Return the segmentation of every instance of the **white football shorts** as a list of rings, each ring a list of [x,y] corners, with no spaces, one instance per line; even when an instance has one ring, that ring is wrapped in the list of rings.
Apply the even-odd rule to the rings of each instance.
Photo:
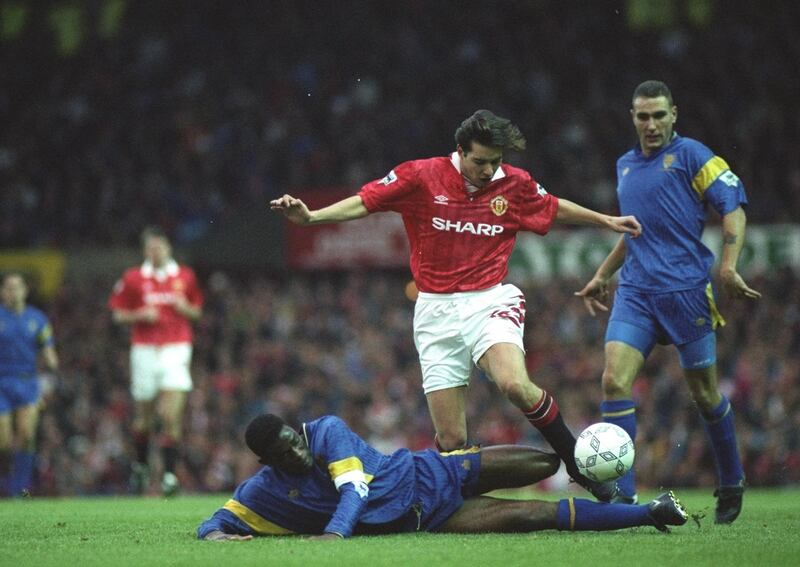
[[[131,393],[134,401],[149,401],[154,399],[161,390],[190,391],[193,385],[190,373],[190,367],[192,352],[192,345],[188,343],[177,343],[161,345],[132,345],[130,352],[131,380]]]
[[[426,394],[439,390],[468,385],[472,367],[493,344],[508,343],[516,345],[524,352],[523,339],[525,311],[525,296],[515,285],[499,284],[486,290],[445,294],[420,292],[415,306],[414,323],[414,338],[420,361],[423,379],[423,389]]]

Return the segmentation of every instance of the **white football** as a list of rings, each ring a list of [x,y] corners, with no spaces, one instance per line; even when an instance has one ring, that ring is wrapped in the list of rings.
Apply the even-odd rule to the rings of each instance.
[[[577,439],[574,454],[577,467],[582,474],[592,480],[602,482],[619,478],[633,467],[635,452],[633,442],[627,432],[620,427],[610,423],[601,422],[593,424],[584,429]]]

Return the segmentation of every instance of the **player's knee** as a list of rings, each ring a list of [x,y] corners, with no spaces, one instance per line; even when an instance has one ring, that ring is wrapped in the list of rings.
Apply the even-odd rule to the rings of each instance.
[[[560,457],[554,453],[541,453],[536,457],[537,465],[543,478],[545,478],[554,475],[560,467],[561,463]]]
[[[441,452],[448,452],[464,448],[467,444],[467,435],[465,431],[442,431],[437,432],[435,441],[437,449]]]
[[[703,389],[699,389],[692,392],[693,398],[700,411],[705,414],[711,413],[719,404],[722,398],[718,390],[714,389],[710,390]]]
[[[29,431],[22,429],[20,429],[17,436],[17,442],[19,447],[23,448],[27,451],[33,451],[35,447],[35,441],[36,441],[34,432]]]
[[[629,398],[631,394],[631,380],[613,368],[606,368],[602,376],[602,387],[605,397],[611,399],[616,399]]]
[[[497,381],[498,388],[514,404],[521,408],[530,408],[536,401],[531,394],[531,385],[529,381],[524,382],[513,378]]]

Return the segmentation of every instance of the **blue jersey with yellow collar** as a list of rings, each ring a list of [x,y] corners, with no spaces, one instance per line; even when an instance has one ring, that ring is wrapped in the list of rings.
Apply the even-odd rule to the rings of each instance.
[[[648,293],[693,289],[707,285],[715,256],[701,241],[709,203],[721,216],[747,204],[743,185],[725,161],[700,142],[674,134],[672,140],[661,151],[645,157],[638,146],[625,154],[617,162],[618,193],[621,215],[635,215],[643,227],[641,236],[635,239],[625,235],[626,256],[620,277],[620,285]]]
[[[46,316],[35,307],[27,306],[19,313],[9,310],[5,305],[0,305],[0,377],[15,377],[22,378],[35,376],[37,371],[37,358],[39,350],[46,346],[52,346],[54,342],[52,329]]]
[[[230,500],[210,519],[202,524],[197,534],[202,538],[213,529],[234,533],[261,535],[339,533],[346,537],[351,535],[357,523],[382,524],[396,519],[408,512],[416,502],[416,493],[414,459],[410,451],[402,449],[387,457],[369,446],[338,417],[326,416],[303,425],[302,430],[315,461],[312,471],[304,475],[290,475],[266,466],[239,486]],[[350,497],[346,500],[345,489]]]

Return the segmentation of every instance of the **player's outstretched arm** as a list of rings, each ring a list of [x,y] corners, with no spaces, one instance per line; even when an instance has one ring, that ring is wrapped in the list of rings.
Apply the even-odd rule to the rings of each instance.
[[[608,228],[619,233],[629,234],[635,238],[641,234],[642,228],[637,219],[633,216],[615,216],[605,215],[584,207],[565,199],[558,199],[559,206],[556,217],[557,221],[570,224],[594,225]]]
[[[608,283],[610,279],[624,263],[626,253],[625,236],[619,238],[615,246],[602,263],[591,280],[579,291],[574,293],[575,296],[582,298],[585,306],[593,318],[596,314],[596,310],[608,312],[608,307],[606,304],[608,297]]]
[[[362,198],[358,195],[353,195],[321,209],[311,211],[303,201],[290,195],[286,194],[280,198],[270,201],[270,209],[282,212],[287,219],[296,224],[301,225],[342,222],[367,216],[369,212],[364,205]]]
[[[761,293],[749,287],[737,271],[737,265],[739,256],[743,247],[746,223],[746,216],[743,208],[739,207],[723,216],[722,220],[723,240],[723,246],[720,264],[720,279],[725,290],[731,297],[744,297],[752,299],[761,298]]]

